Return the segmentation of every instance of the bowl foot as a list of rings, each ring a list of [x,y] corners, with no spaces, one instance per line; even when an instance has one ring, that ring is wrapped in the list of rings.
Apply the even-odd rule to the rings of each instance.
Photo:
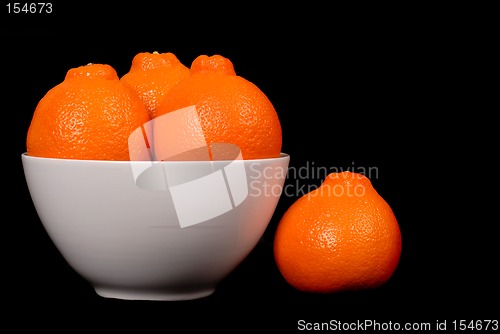
[[[202,290],[180,292],[176,292],[161,290],[148,290],[120,288],[98,287],[93,287],[98,295],[105,298],[111,298],[129,300],[147,300],[170,301],[174,301],[191,300],[206,297],[214,293],[215,288]]]

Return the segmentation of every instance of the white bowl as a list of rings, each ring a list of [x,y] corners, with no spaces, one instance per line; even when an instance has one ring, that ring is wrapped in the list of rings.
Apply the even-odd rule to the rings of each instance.
[[[212,294],[218,283],[239,265],[257,244],[271,220],[282,191],[290,158],[284,153],[278,158],[256,160],[194,161],[109,161],[58,159],[31,157],[24,153],[22,159],[27,184],[38,215],[49,236],[70,266],[92,285],[99,296],[123,299],[159,300],[183,300],[200,298]]]

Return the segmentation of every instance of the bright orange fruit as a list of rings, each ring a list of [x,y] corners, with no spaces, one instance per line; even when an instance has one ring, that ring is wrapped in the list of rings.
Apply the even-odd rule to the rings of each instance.
[[[158,103],[171,88],[180,81],[189,75],[189,68],[181,63],[177,57],[171,52],[164,53],[152,52],[154,53],[145,52],[141,52],[134,57],[129,72],[122,76],[120,80],[131,87],[137,92],[144,103],[151,119],[156,118],[156,108]]]
[[[132,131],[150,120],[144,104],[134,91],[120,81],[114,68],[106,64],[90,64],[69,69],[63,81],[48,91],[39,102],[35,110],[28,130],[26,142],[28,155],[41,157],[54,158],[108,160],[129,160],[128,138]]]
[[[172,87],[164,96],[156,108],[156,118],[160,116],[185,107],[196,106],[200,124],[207,144],[226,143],[237,145],[241,151],[243,159],[275,158],[280,155],[282,140],[282,131],[276,110],[271,102],[261,89],[251,82],[240,76],[236,75],[233,64],[229,59],[219,55],[208,56],[200,55],[191,64],[189,76]],[[185,129],[185,136],[189,136],[189,129]]]
[[[285,280],[296,289],[307,292],[329,293],[378,287],[388,281],[395,271],[399,262],[402,246],[402,241],[398,222],[390,206],[376,191],[366,176],[352,172],[341,172],[328,175],[321,186],[298,199],[285,213],[277,227],[274,242],[274,254],[277,265]]]

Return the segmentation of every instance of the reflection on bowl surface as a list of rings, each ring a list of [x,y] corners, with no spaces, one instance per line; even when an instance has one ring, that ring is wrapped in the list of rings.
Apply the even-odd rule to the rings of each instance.
[[[194,161],[106,161],[39,158],[21,154],[22,162],[27,183],[35,208],[46,231],[67,262],[103,296],[124,299],[163,300],[182,300],[199,298],[212,294],[218,283],[239,265],[258,243],[269,223],[276,207],[285,181],[290,157],[284,153],[278,158],[254,160]]]

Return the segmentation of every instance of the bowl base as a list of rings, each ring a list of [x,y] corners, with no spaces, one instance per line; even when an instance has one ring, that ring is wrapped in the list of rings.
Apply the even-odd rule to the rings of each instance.
[[[106,298],[111,298],[129,300],[146,300],[169,301],[174,301],[191,300],[206,297],[214,293],[215,289],[198,290],[189,292],[175,292],[160,290],[147,290],[119,288],[98,287],[94,287],[94,289],[99,296]]]

